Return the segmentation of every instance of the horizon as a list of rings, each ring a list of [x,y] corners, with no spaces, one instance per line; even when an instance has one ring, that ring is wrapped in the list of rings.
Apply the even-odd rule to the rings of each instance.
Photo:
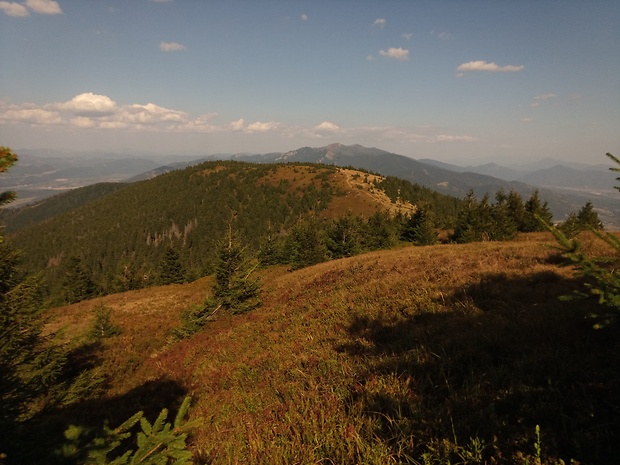
[[[22,2],[0,2],[0,82],[0,144],[23,150],[55,150],[65,152],[153,153],[158,156],[285,152],[306,146],[320,147],[335,143],[372,147],[416,159],[428,159],[463,165],[483,160],[506,166],[548,158],[586,164],[605,164],[607,152],[620,154],[620,95],[617,78],[620,73],[620,3],[603,0],[563,3],[548,1],[511,3],[442,1],[398,2],[262,2],[255,4],[233,1],[223,3],[158,0],[93,2],[30,0]]]
[[[237,156],[259,157],[271,153],[284,154],[305,148],[318,149],[325,149],[332,145],[340,145],[344,147],[358,146],[365,149],[374,149],[394,155],[403,156],[422,163],[429,161],[441,164],[452,165],[459,168],[480,167],[487,165],[496,165],[501,167],[519,170],[544,169],[545,168],[533,168],[534,166],[551,162],[555,164],[568,167],[597,168],[605,168],[610,169],[607,156],[600,162],[585,162],[565,160],[558,158],[549,157],[508,161],[504,164],[493,158],[474,158],[451,160],[440,160],[428,157],[422,158],[417,158],[385,150],[380,147],[369,147],[353,143],[349,145],[338,142],[334,142],[323,146],[305,146],[293,148],[288,150],[264,152],[230,152],[179,154],[173,153],[163,153],[139,151],[75,150],[36,149],[23,148],[12,151],[20,158],[20,153],[26,153],[26,156],[34,156],[43,159],[57,157],[61,158],[82,156],[85,160],[91,158],[98,158],[106,156],[117,158],[130,157],[160,162],[164,163],[163,159],[176,158],[173,162],[190,162],[199,161],[203,158],[222,156],[222,160],[233,159]]]

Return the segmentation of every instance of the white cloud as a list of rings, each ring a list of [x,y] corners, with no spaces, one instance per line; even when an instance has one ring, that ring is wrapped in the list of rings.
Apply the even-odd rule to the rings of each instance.
[[[72,118],[70,121],[71,125],[80,128],[94,128],[97,124],[93,119],[89,117],[79,116],[75,118]]]
[[[267,122],[262,122],[258,121],[247,126],[247,131],[252,132],[261,132],[274,131],[280,127],[280,123],[274,122],[273,121]]]
[[[367,61],[374,61],[375,59],[376,58],[372,55],[368,55],[366,58]]]
[[[187,114],[183,112],[169,109],[150,103],[145,105],[134,104],[123,106],[117,114],[118,119],[124,123],[144,125],[145,124],[152,124],[164,122],[170,123],[171,122],[182,123],[187,120]]]
[[[62,10],[60,6],[57,1],[51,0],[26,0],[25,5],[31,10],[36,13],[41,14],[49,15],[62,14]]]
[[[337,132],[340,130],[339,126],[334,123],[327,121],[325,121],[315,127],[314,129],[319,132],[327,132],[332,133]]]
[[[450,33],[445,31],[443,32],[438,33],[438,37],[443,40],[449,40],[453,38],[453,35]]]
[[[0,104],[0,121],[11,123],[22,123],[40,125],[49,125],[60,124],[63,120],[57,111],[41,108],[33,104],[24,104],[22,105],[13,105],[4,107]]]
[[[401,35],[403,36],[402,37],[409,41],[413,36],[413,34],[411,33],[405,33]]]
[[[56,105],[60,109],[69,111],[81,116],[100,116],[112,114],[117,109],[117,104],[107,96],[94,94],[89,92],[90,93],[83,93],[76,96],[72,100]]]
[[[164,42],[162,41],[159,46],[161,51],[166,52],[172,52],[185,50],[185,46],[182,44],[175,42]]]
[[[377,18],[372,24],[372,26],[377,28],[382,29],[385,27],[386,23],[386,19],[382,18]]]
[[[390,48],[386,51],[382,50],[378,51],[380,55],[388,58],[392,58],[401,61],[407,61],[408,59],[409,52],[407,49],[399,48]]]
[[[328,120],[323,121],[317,125],[305,126],[289,125],[276,121],[258,121],[248,124],[244,118],[230,121],[218,121],[218,113],[208,113],[193,117],[183,111],[163,107],[153,103],[139,104],[141,103],[119,104],[107,96],[89,92],[80,94],[67,101],[40,105],[32,103],[10,104],[0,101],[0,126],[34,126],[58,130],[89,131],[119,131],[136,133],[189,134],[239,134],[256,135],[267,134],[271,137],[285,139],[325,140],[337,138],[340,142],[361,143],[368,141],[375,143],[400,143],[423,144],[446,143],[469,143],[479,141],[478,137],[471,135],[453,134],[428,126],[405,127],[387,126],[357,126],[345,127]]]
[[[517,72],[521,71],[525,68],[522,64],[517,66],[513,65],[500,66],[494,63],[489,63],[485,61],[479,60],[477,61],[472,61],[459,65],[457,68],[458,71],[475,71],[498,72]]]
[[[533,121],[533,118],[529,117],[523,117],[522,119],[521,117],[521,122],[525,123],[529,123]]]
[[[308,19],[308,15],[306,14],[302,14],[300,17],[301,20],[303,21],[307,21]]]
[[[0,1],[0,10],[4,12],[7,16],[20,17],[26,17],[30,15],[29,11],[21,4],[14,2]]]

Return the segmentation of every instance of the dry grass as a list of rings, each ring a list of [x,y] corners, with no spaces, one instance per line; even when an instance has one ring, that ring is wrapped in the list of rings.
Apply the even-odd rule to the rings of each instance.
[[[535,425],[541,425],[544,456],[574,457],[588,463],[602,463],[612,457],[618,435],[619,392],[617,327],[596,333],[584,317],[590,309],[586,303],[560,303],[557,298],[576,287],[571,268],[560,268],[550,235],[526,235],[513,242],[402,248],[330,262],[289,273],[283,268],[267,269],[262,277],[264,306],[243,316],[223,316],[189,340],[167,345],[167,336],[185,306],[203,299],[208,292],[209,281],[144,290],[98,299],[113,309],[113,322],[122,327],[123,334],[107,341],[102,357],[111,377],[107,402],[128,406],[139,396],[136,406],[161,403],[156,390],[144,386],[162,381],[162,396],[187,393],[194,397],[193,417],[204,417],[204,425],[194,433],[191,446],[198,460],[207,463],[281,464],[288,463],[448,463],[519,463],[534,462],[533,433]],[[65,338],[73,338],[85,333],[95,300],[51,311],[50,329],[65,327]]]

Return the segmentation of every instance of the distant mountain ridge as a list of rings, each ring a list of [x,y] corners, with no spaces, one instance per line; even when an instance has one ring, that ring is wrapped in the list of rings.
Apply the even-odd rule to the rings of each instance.
[[[471,189],[479,198],[488,192],[492,197],[499,190],[513,190],[528,198],[536,188],[549,204],[556,220],[561,220],[591,200],[605,223],[620,227],[620,210],[617,205],[617,196],[614,190],[615,177],[604,164],[588,165],[547,159],[513,168],[493,163],[464,167],[428,159],[417,160],[373,147],[335,143],[322,147],[303,147],[290,151],[259,154],[213,154],[194,158],[156,157],[165,164],[142,157],[114,157],[110,163],[111,154],[89,155],[86,161],[76,161],[76,156],[65,161],[57,152],[37,158],[38,164],[29,163],[29,158],[37,156],[28,150],[14,171],[15,175],[0,177],[0,188],[17,190],[23,204],[76,187],[101,182],[133,182],[150,178],[203,161],[227,159],[260,163],[287,162],[303,162],[329,164],[339,166],[351,166],[390,176],[395,176],[446,194],[462,197]]]

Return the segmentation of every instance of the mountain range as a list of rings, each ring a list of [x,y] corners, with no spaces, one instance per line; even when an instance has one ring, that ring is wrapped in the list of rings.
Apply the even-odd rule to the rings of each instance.
[[[217,154],[193,157],[186,156],[124,155],[106,153],[64,154],[59,152],[28,150],[17,151],[20,161],[17,166],[0,179],[0,190],[16,190],[20,199],[16,206],[32,203],[63,191],[100,182],[133,182],[151,178],[190,165],[209,160],[225,159],[262,163],[285,162],[308,162],[360,168],[384,175],[398,177],[445,194],[462,197],[471,189],[479,198],[487,193],[493,196],[499,190],[518,192],[528,198],[534,190],[538,189],[542,198],[548,202],[556,221],[560,221],[589,201],[593,203],[604,223],[615,228],[620,227],[620,209],[617,204],[614,175],[605,164],[588,165],[549,159],[525,165],[510,167],[492,163],[477,165],[460,166],[427,159],[420,160],[374,148],[336,143],[317,148],[305,147],[290,151],[259,154]]]

